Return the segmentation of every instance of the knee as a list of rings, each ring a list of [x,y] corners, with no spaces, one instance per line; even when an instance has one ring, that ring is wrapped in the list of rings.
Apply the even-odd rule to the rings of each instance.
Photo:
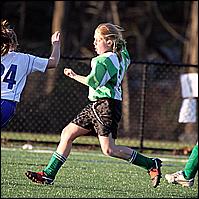
[[[71,136],[70,135],[69,127],[67,125],[62,131],[61,136],[61,140],[69,140]]]
[[[81,132],[79,128],[78,128],[74,125],[70,123],[70,124],[67,125],[62,131],[61,135],[61,139],[62,141],[66,141],[73,142],[74,140],[75,139],[82,134],[81,133]]]
[[[104,155],[113,157],[114,156],[114,152],[112,148],[102,148],[102,151]]]
[[[68,132],[67,128],[68,130],[67,125],[62,131],[61,136],[65,136],[63,135],[67,134],[67,130]]]

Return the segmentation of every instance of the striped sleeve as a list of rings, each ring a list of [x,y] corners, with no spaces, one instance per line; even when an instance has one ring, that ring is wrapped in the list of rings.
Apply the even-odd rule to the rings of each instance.
[[[109,57],[98,57],[92,60],[92,68],[91,73],[87,76],[86,81],[87,79],[87,84],[94,89],[104,86],[117,72],[117,70],[112,62]]]

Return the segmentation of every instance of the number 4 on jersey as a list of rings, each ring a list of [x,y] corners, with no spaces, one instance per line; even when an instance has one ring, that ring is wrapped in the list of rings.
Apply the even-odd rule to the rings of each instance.
[[[3,82],[9,83],[8,84],[8,89],[12,89],[14,84],[16,84],[15,78],[17,69],[17,65],[12,64],[6,74],[3,80]],[[1,76],[3,75],[5,68],[3,64],[1,64]]]

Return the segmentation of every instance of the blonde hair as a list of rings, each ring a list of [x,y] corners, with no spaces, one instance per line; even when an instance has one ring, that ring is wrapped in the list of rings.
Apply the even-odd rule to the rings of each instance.
[[[104,39],[108,40],[112,40],[113,42],[112,48],[113,52],[120,53],[121,50],[126,46],[126,42],[123,38],[122,33],[124,30],[123,28],[117,25],[115,25],[111,23],[103,23],[97,26],[96,30]]]
[[[2,56],[8,53],[10,49],[16,50],[18,45],[17,35],[16,34],[12,28],[10,28],[10,26],[7,20],[1,20],[1,56]]]

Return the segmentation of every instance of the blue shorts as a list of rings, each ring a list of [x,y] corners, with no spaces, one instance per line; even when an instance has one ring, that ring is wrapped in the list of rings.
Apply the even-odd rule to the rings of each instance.
[[[10,100],[1,99],[1,128],[5,127],[7,124],[13,117],[15,113],[16,109],[17,102],[9,101]]]

